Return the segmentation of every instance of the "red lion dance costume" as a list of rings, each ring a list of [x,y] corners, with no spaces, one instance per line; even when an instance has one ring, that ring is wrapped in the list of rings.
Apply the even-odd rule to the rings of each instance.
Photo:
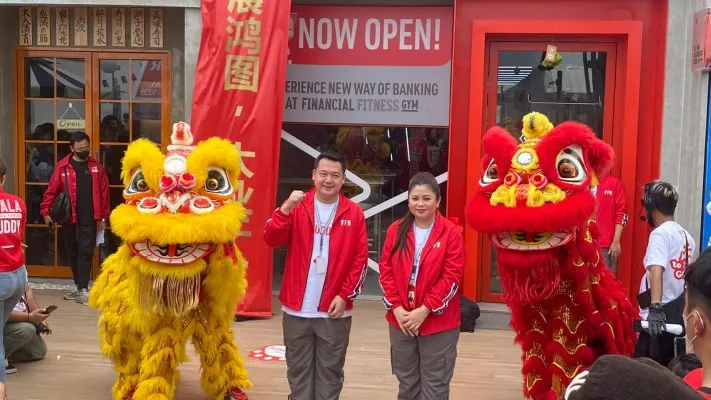
[[[594,217],[595,199],[589,188],[597,184],[597,176],[607,173],[613,162],[614,153],[611,147],[596,137],[589,127],[575,122],[566,122],[554,127],[544,115],[532,112],[524,117],[522,144],[518,143],[509,132],[499,127],[490,128],[483,140],[485,169],[476,194],[467,207],[467,221],[475,229],[489,234],[497,252],[498,271],[501,278],[504,299],[511,312],[511,326],[515,332],[515,340],[523,349],[524,396],[537,400],[555,400],[561,397],[571,380],[603,354],[621,354],[630,356],[633,352],[637,334],[632,329],[635,312],[620,283],[605,266],[596,241],[598,234]]]

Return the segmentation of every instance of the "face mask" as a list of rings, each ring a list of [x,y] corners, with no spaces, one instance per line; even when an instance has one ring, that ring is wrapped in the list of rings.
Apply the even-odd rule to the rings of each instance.
[[[75,152],[75,154],[78,158],[83,159],[87,159],[89,156],[89,151],[87,150],[81,150],[83,151],[79,151]]]
[[[702,324],[702,330],[703,328],[703,321],[702,321],[700,316],[697,311],[693,311],[692,313],[686,316],[682,315],[684,326],[685,327],[687,343],[691,344],[695,341],[699,334],[695,334],[689,341],[688,335],[689,331],[688,321],[690,317],[693,313],[696,313],[699,318],[699,322],[700,320]]]
[[[710,203],[707,203],[706,208],[707,214],[708,212],[711,216],[711,202],[709,202]]]

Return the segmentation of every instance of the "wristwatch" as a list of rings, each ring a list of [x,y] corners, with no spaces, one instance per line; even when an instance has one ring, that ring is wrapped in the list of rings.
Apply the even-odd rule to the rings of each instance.
[[[661,303],[655,302],[650,304],[650,309],[661,310],[662,308],[662,307]]]

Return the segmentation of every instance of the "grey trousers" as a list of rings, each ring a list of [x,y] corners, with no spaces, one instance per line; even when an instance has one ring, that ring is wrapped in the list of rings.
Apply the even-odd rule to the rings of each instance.
[[[26,322],[9,322],[4,326],[3,339],[6,357],[12,361],[26,362],[27,361],[35,361],[43,359],[47,353],[47,347],[42,337],[36,333],[36,327],[32,323]]]
[[[605,265],[614,273],[612,274],[616,274],[617,270],[617,261],[612,259],[612,257],[610,253],[610,248],[602,248],[601,250],[603,254],[604,258]]]
[[[351,316],[339,319],[295,317],[284,312],[282,321],[284,340],[286,351],[287,377],[290,388],[289,400],[338,400],[343,387],[344,379],[344,368],[352,321]]]
[[[460,332],[458,328],[426,336],[411,337],[404,334],[400,330],[389,326],[389,332],[391,347],[391,355],[392,373],[397,377],[399,384],[398,400],[449,400],[450,384],[453,375],[457,354],[457,348]]]

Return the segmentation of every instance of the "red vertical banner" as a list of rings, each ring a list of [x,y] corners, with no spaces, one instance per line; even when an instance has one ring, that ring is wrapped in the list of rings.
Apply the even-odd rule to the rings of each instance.
[[[279,150],[285,88],[290,2],[282,0],[202,0],[202,36],[195,77],[191,124],[197,140],[218,136],[234,141],[240,152],[242,169],[237,199],[246,207],[247,217],[243,222],[242,233],[237,243],[249,263],[247,272],[248,288],[245,299],[237,306],[236,315],[259,317],[271,317],[272,281],[272,249],[265,244],[261,237],[262,226],[271,214],[276,195]]]

